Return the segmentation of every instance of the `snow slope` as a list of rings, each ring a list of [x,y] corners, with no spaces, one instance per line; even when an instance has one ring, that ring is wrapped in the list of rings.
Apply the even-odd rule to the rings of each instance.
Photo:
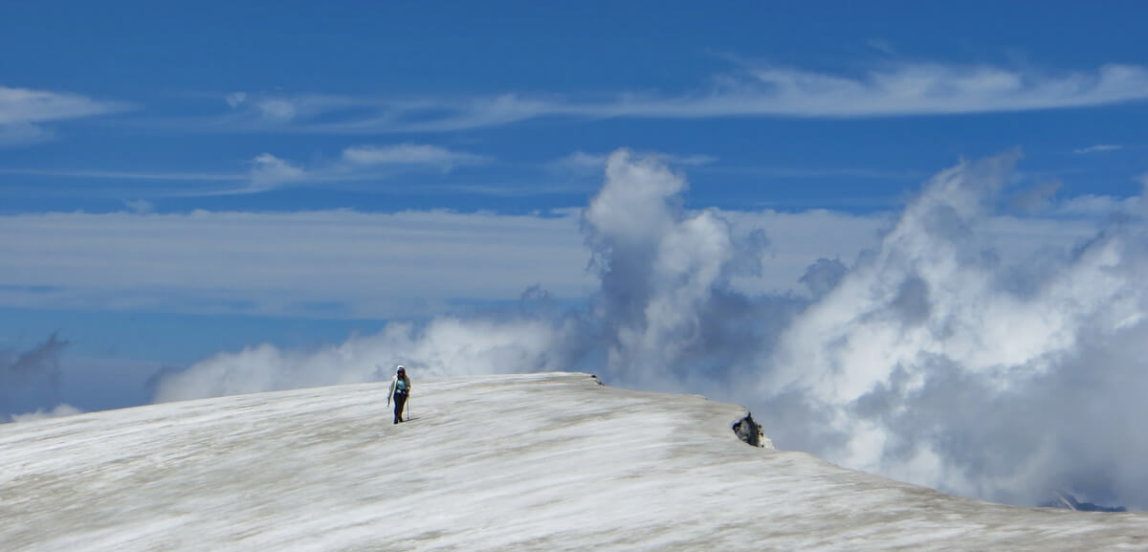
[[[1105,514],[1003,506],[947,496],[925,489],[835,467],[808,455],[755,448],[739,441],[729,427],[745,413],[741,408],[692,396],[634,392],[602,386],[588,375],[555,373],[415,381],[410,423],[392,425],[384,404],[384,384],[362,384],[235,396],[73,416],[0,427],[0,545],[2,550],[660,550],[1031,550],[1148,549],[1148,513]]]

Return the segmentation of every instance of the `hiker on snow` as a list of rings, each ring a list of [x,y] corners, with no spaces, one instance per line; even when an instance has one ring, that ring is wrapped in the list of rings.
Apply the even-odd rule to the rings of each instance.
[[[405,369],[402,365],[398,365],[396,374],[391,381],[388,393],[387,403],[389,407],[393,397],[394,401],[394,425],[403,421],[402,416],[403,410],[409,396],[411,385],[410,379],[407,377]]]

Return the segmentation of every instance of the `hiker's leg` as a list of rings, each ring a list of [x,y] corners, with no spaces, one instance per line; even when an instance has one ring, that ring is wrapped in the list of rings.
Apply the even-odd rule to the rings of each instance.
[[[403,422],[403,410],[406,402],[407,396],[404,394],[395,394],[395,419],[399,422]]]

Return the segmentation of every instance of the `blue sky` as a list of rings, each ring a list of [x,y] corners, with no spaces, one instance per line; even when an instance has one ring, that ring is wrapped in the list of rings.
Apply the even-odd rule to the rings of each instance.
[[[1066,192],[1136,193],[1143,96],[1145,45],[1137,36],[1142,7],[1129,1],[1098,10],[1066,3],[991,3],[946,9],[907,3],[743,4],[721,10],[680,3],[587,3],[561,7],[532,3],[267,4],[223,3],[177,8],[149,3],[118,2],[107,5],[47,2],[3,7],[1,73],[8,88],[43,93],[40,113],[27,113],[5,125],[3,212],[119,210],[128,202],[162,212],[198,209],[259,211],[340,208],[391,212],[409,208],[492,209],[503,212],[578,206],[596,189],[596,178],[554,170],[555,164],[578,152],[600,156],[621,146],[694,159],[689,200],[699,205],[864,210],[888,208],[932,173],[962,156],[979,157],[1021,147],[1034,178],[1060,178]],[[392,154],[348,168],[345,151],[365,147]],[[29,110],[32,100],[11,99],[6,111]],[[1120,65],[1133,74],[1106,76],[1105,68]],[[1073,153],[1095,146],[1120,147],[1088,154]],[[933,88],[922,97],[909,90],[916,85]],[[792,93],[772,92],[794,81]]]
[[[748,2],[711,6],[682,2],[387,2],[216,2],[186,3],[5,2],[0,11],[0,144],[0,222],[4,227],[0,280],[0,346],[14,354],[32,349],[54,332],[69,341],[66,364],[80,371],[87,361],[141,363],[141,374],[264,342],[304,349],[379,330],[386,322],[505,307],[536,284],[564,304],[577,304],[596,290],[577,215],[602,185],[606,155],[621,148],[653,154],[688,177],[684,207],[795,219],[828,210],[838,223],[875,229],[932,175],[961,161],[1017,151],[1024,155],[1007,195],[1053,197],[1063,206],[1091,195],[1113,204],[1141,193],[1148,109],[1148,43],[1142,39],[1143,3],[985,2],[944,5],[914,2]],[[821,225],[824,236],[791,245],[771,235],[772,258],[791,263],[755,289],[795,289],[803,266],[823,256],[850,259],[868,243]]]

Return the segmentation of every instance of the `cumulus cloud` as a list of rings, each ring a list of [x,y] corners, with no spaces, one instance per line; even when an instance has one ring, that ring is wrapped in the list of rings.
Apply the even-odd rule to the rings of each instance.
[[[719,348],[714,338],[730,346],[740,335],[711,331],[737,319],[737,307],[747,310],[742,298],[730,290],[729,277],[744,269],[752,270],[757,262],[735,265],[734,258],[760,259],[762,241],[735,237],[730,222],[714,209],[689,214],[681,209],[680,196],[687,186],[684,178],[653,157],[635,157],[625,150],[612,154],[607,162],[605,183],[584,213],[584,231],[594,256],[592,265],[601,283],[592,305],[593,325],[605,340],[605,374],[622,384],[660,387],[681,378],[673,377],[688,367],[687,359]],[[734,354],[736,346],[725,352]]]
[[[201,362],[186,371],[168,374],[156,383],[155,399],[161,402],[241,393],[389,379],[394,365],[402,363],[416,378],[465,374],[493,374],[514,371],[547,371],[564,369],[570,364],[562,355],[565,331],[562,324],[529,317],[502,320],[441,317],[420,328],[410,324],[391,324],[377,335],[352,338],[337,347],[308,352],[284,351],[269,345],[254,346],[234,353],[222,353]]]
[[[210,358],[179,374],[167,375],[158,387],[157,398],[167,400],[298,386],[369,380],[388,376],[390,367],[401,361],[419,376],[584,369],[625,385],[675,387],[687,358],[699,358],[724,345],[730,346],[722,358],[748,351],[768,331],[757,328],[712,332],[711,327],[724,323],[735,325],[765,308],[786,310],[795,303],[790,299],[763,302],[767,307],[749,305],[728,288],[729,276],[751,270],[755,263],[734,263],[734,256],[760,256],[765,243],[754,230],[740,235],[715,211],[689,213],[681,209],[679,196],[686,186],[685,178],[666,167],[659,158],[620,151],[609,156],[605,184],[582,216],[585,238],[595,255],[590,264],[602,283],[588,312],[555,313],[537,287],[524,295],[522,309],[497,316],[466,318],[442,317],[421,326],[391,324],[377,335],[353,338],[337,348],[308,352],[283,351],[267,345]],[[716,382],[728,368],[714,364]],[[703,388],[718,385],[703,380]]]
[[[1138,467],[1148,442],[1118,422],[1148,415],[1142,401],[1124,399],[1148,386],[1148,364],[1128,346],[1148,336],[1145,314],[1146,238],[1142,221],[1105,228],[1070,249],[1042,250],[1016,258],[1003,257],[985,233],[998,190],[1010,173],[1011,158],[958,165],[932,179],[872,253],[861,258],[830,292],[793,319],[773,350],[763,351],[758,397],[785,422],[772,428],[777,441],[814,451],[834,461],[966,495],[1029,504],[1044,500],[1057,490],[1070,489],[1099,501],[1120,502],[1143,508],[1148,502],[1148,473]]]

